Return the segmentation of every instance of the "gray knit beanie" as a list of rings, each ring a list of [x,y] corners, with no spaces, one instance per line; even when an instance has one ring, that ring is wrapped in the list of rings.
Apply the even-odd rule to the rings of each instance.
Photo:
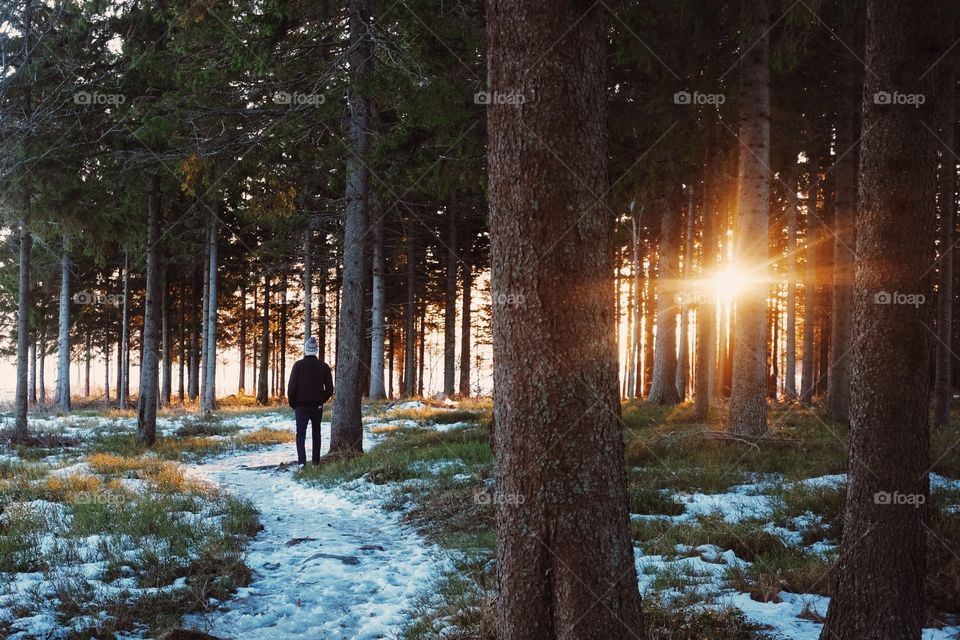
[[[316,338],[314,336],[310,336],[304,343],[304,354],[309,356],[310,355],[318,355],[318,346]]]

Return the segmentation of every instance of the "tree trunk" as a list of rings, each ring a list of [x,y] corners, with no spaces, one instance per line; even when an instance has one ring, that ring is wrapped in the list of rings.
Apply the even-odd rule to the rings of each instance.
[[[740,63],[740,128],[739,179],[740,189],[736,252],[741,267],[747,269],[753,282],[749,283],[736,301],[736,318],[734,324],[733,371],[728,429],[733,433],[743,435],[762,435],[767,433],[766,400],[766,315],[768,288],[766,280],[768,236],[770,124],[769,9],[767,0],[743,0],[745,27],[742,34],[742,45],[749,48]]]
[[[815,343],[817,268],[817,255],[819,232],[816,210],[817,204],[817,174],[810,160],[810,185],[808,186],[806,224],[806,248],[805,252],[806,262],[804,289],[804,309],[803,322],[804,326],[800,400],[805,403],[812,403],[815,387]]]
[[[188,350],[186,344],[186,291],[181,291],[179,306],[178,347],[178,400],[181,407],[184,403],[185,399],[185,365],[188,359]]]
[[[652,384],[654,367],[654,344],[655,340],[654,327],[654,320],[656,313],[656,283],[657,275],[658,251],[655,243],[650,243],[648,254],[649,262],[645,284],[644,311],[644,351],[643,364],[644,396],[649,398]]]
[[[171,335],[171,298],[169,294],[168,267],[164,259],[162,268],[160,289],[161,301],[161,335],[160,339],[161,347],[162,375],[160,398],[161,404],[170,405],[172,392],[172,377],[173,371],[171,358],[172,354]]]
[[[262,405],[267,405],[269,401],[268,375],[270,342],[270,289],[270,276],[264,276],[263,301],[261,314],[259,367],[257,381],[257,404]]]
[[[369,393],[371,399],[385,398],[386,394],[384,383],[384,349],[386,326],[385,284],[384,279],[385,262],[384,249],[384,212],[378,207],[372,225],[372,264],[371,275],[372,281],[371,328],[371,371]]]
[[[201,409],[204,405],[207,393],[206,389],[210,360],[208,353],[209,342],[208,337],[208,325],[210,298],[210,282],[209,277],[210,273],[209,268],[210,254],[209,221],[204,231],[203,249],[202,278],[203,283],[202,304],[200,323],[200,364],[199,393]]]
[[[46,405],[45,369],[45,363],[47,352],[46,329],[44,326],[40,331],[39,344],[38,382],[39,390],[39,403],[42,407]]]
[[[329,248],[326,241],[326,232],[320,235],[322,240],[319,250],[320,261],[318,278],[317,279],[317,308],[318,324],[317,329],[318,357],[323,360],[327,360],[327,288],[328,266],[328,254]]]
[[[826,409],[827,415],[841,422],[849,422],[850,396],[850,352],[852,345],[854,265],[855,263],[856,185],[857,155],[853,148],[856,143],[856,120],[857,98],[863,91],[859,85],[856,61],[844,57],[841,74],[843,85],[837,127],[836,141],[837,153],[841,155],[836,162],[836,194],[831,327]],[[855,11],[851,8],[846,11],[844,29],[846,41],[853,42],[855,37],[854,19]]]
[[[694,406],[694,418],[702,421],[708,418],[713,389],[716,347],[716,309],[717,303],[712,291],[700,291],[697,299],[696,316],[696,352]],[[712,277],[716,267],[716,239],[715,235],[716,213],[714,205],[716,185],[713,178],[715,171],[710,162],[715,159],[708,154],[704,172],[704,179],[701,262],[700,269],[702,280],[708,280]],[[711,151],[712,139],[708,139],[708,151]]]
[[[91,394],[91,378],[92,356],[92,339],[91,335],[88,331],[85,336],[85,349],[84,358],[85,362],[84,367],[84,397],[89,399]]]
[[[349,34],[351,50],[348,56],[350,66],[351,82],[348,98],[350,117],[350,137],[352,152],[347,159],[347,181],[345,197],[343,260],[340,312],[337,322],[336,383],[337,392],[334,399],[330,455],[350,455],[362,453],[361,401],[362,397],[365,299],[364,238],[368,229],[369,177],[366,161],[370,144],[370,101],[364,93],[364,85],[372,70],[370,31],[371,0],[350,0]]]
[[[621,432],[613,278],[613,215],[596,196],[607,192],[606,65],[607,9],[567,0],[487,0],[488,81],[492,92],[536,90],[536,109],[495,102],[487,107],[492,292],[513,295],[520,304],[498,304],[493,307],[493,346],[496,371],[493,443],[498,511],[498,570],[497,637],[502,640],[607,639],[644,638],[644,628],[628,520],[623,438]]]
[[[821,636],[822,640],[919,640],[925,618],[923,600],[926,542],[930,532],[924,522],[929,502],[929,438],[928,395],[931,305],[905,303],[894,295],[929,295],[934,244],[936,141],[923,122],[932,122],[942,80],[935,63],[947,52],[942,3],[913,0],[894,3],[870,0],[867,5],[866,68],[863,104],[855,288],[848,482],[840,560],[837,566],[837,582]],[[876,93],[895,89],[903,93],[924,95],[927,101],[917,108],[875,103]]]
[[[639,375],[642,371],[639,365],[640,353],[640,328],[642,317],[642,263],[640,259],[639,250],[640,218],[642,217],[643,209],[631,216],[631,249],[633,284],[634,293],[633,298],[632,331],[629,343],[630,356],[628,360],[630,367],[628,374],[628,398],[639,397],[640,380]]]
[[[797,173],[795,168],[786,178],[787,185],[786,198],[787,232],[786,244],[788,279],[786,301],[786,319],[785,338],[786,342],[785,357],[785,395],[788,402],[795,401],[797,397],[796,376],[796,303],[797,281],[797,217],[799,207],[797,193]]]
[[[462,397],[469,397],[471,393],[471,355],[472,347],[471,343],[472,321],[471,309],[472,299],[472,267],[470,261],[465,259],[462,266],[463,292],[461,320],[461,343],[459,393]]]
[[[453,396],[456,391],[456,318],[457,286],[457,272],[459,260],[457,252],[457,219],[456,202],[454,198],[448,208],[447,251],[446,279],[445,284],[444,327],[444,381],[443,392],[446,397]]]
[[[407,279],[405,313],[404,375],[403,394],[407,397],[412,397],[416,391],[416,364],[415,360],[416,332],[416,296],[415,241],[412,229],[408,229],[407,236],[406,256],[407,264]]]
[[[104,357],[104,389],[105,399],[108,405],[111,399],[110,390],[111,386],[110,381],[110,363],[111,353],[110,346],[111,342],[109,336],[105,336],[103,349]]]
[[[247,336],[247,315],[246,300],[247,294],[245,286],[241,286],[240,291],[240,303],[239,316],[240,324],[238,342],[239,356],[240,364],[239,368],[238,395],[245,395],[246,366],[247,360],[246,356]],[[309,325],[309,320],[307,320],[305,325]]]
[[[118,353],[119,363],[119,372],[120,380],[118,390],[118,405],[120,409],[127,409],[129,401],[129,336],[130,314],[130,273],[129,252],[124,252],[122,311],[120,352]]]
[[[204,391],[200,408],[205,412],[212,412],[216,407],[217,312],[218,308],[217,300],[218,292],[218,220],[223,212],[223,201],[218,199],[215,211],[210,213],[209,219],[208,242],[208,262],[207,289],[208,293],[207,314],[205,320],[206,328],[204,334],[206,342],[205,354],[207,365],[205,369]]]
[[[676,374],[676,384],[679,401],[683,402],[686,398],[687,384],[689,377],[689,326],[690,316],[689,303],[684,297],[680,310],[680,342],[678,350],[678,364]],[[686,219],[686,228],[683,257],[682,278],[687,282],[691,281],[693,242],[693,226],[695,214],[692,184],[689,189]],[[684,288],[689,287],[685,283]]]
[[[672,198],[663,198],[660,203],[662,208],[660,247],[657,280],[657,302],[656,333],[653,360],[653,375],[648,400],[653,403],[661,405],[673,405],[679,402],[676,384],[677,355],[676,350],[676,300],[678,291],[676,286],[680,219],[680,212]]]
[[[418,377],[417,396],[424,397],[425,359],[426,325],[425,326],[426,316],[426,304],[420,305],[419,320],[419,338],[418,347],[419,351],[418,360]]]
[[[190,352],[188,394],[190,400],[194,401],[199,397],[201,325],[202,320],[205,316],[202,310],[202,301],[205,297],[202,281],[204,280],[206,271],[202,266],[198,265],[193,270],[193,290],[191,298]]]
[[[57,404],[62,412],[69,412],[71,407],[70,372],[70,337],[69,333],[70,325],[70,283],[69,276],[70,262],[67,238],[65,234],[62,239],[62,251],[60,261],[60,283],[59,306],[58,335],[58,355]]]
[[[287,338],[288,300],[287,296],[288,288],[287,274],[283,273],[281,277],[279,319],[279,329],[277,338],[279,347],[277,353],[278,364],[276,390],[276,395],[281,398],[285,398],[286,362]]]
[[[308,220],[307,227],[304,232],[303,249],[303,275],[302,279],[303,293],[303,338],[305,343],[312,335],[312,297],[313,293],[312,288],[312,253],[311,249],[313,230]]]
[[[151,178],[150,190],[148,198],[147,240],[146,255],[146,286],[142,340],[143,344],[138,395],[138,413],[137,432],[139,440],[149,445],[156,441],[156,422],[158,398],[158,359],[160,312],[159,270],[160,248],[160,183],[158,174],[154,173]]]
[[[29,399],[28,406],[34,406],[37,402],[37,368],[38,364],[37,347],[37,340],[31,340],[29,344],[29,355],[30,361],[28,390],[29,388]]]
[[[25,200],[25,212],[19,223],[19,241],[17,335],[17,360],[14,434],[16,439],[26,439],[29,434],[27,418],[28,401],[27,382],[29,361],[28,356],[30,341],[29,315],[31,302],[30,297],[30,265],[32,238],[29,231],[28,224],[30,198],[28,194]]]
[[[938,285],[937,330],[934,399],[934,421],[937,426],[947,427],[951,426],[950,409],[952,394],[952,358],[951,347],[953,331],[953,271],[955,208],[956,162],[953,149],[955,143],[956,89],[956,77],[954,72],[947,72],[944,86],[940,117],[941,139],[946,146],[940,155],[941,172],[940,203],[940,247]]]

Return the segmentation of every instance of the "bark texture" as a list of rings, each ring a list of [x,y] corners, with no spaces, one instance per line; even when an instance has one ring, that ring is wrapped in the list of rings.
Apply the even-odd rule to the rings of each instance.
[[[677,404],[680,400],[676,386],[677,352],[676,321],[677,315],[676,299],[678,291],[676,286],[680,219],[680,211],[672,206],[665,198],[662,203],[660,250],[656,287],[657,292],[656,307],[656,331],[653,358],[652,383],[650,388],[648,400],[654,404],[669,405]]]
[[[769,10],[767,0],[743,0],[743,47],[750,47],[740,63],[740,129],[739,178],[740,192],[735,251],[742,268],[747,269],[751,277],[750,282],[736,301],[733,344],[733,355],[729,426],[731,432],[743,435],[762,435],[768,432],[766,410],[766,315],[768,291],[767,278],[770,130]]]
[[[349,5],[351,86],[349,94],[351,152],[347,159],[346,206],[345,210],[341,298],[337,330],[338,336],[336,354],[336,394],[334,399],[330,454],[337,455],[362,453],[361,401],[365,376],[363,370],[365,296],[364,241],[368,223],[369,181],[366,159],[370,144],[371,105],[365,92],[367,79],[372,70],[370,35],[370,19],[372,0],[351,0]]]
[[[923,125],[931,120],[939,86],[937,69],[927,73],[947,48],[941,29],[941,2],[910,0],[894,3],[870,0],[867,5],[866,73],[864,86],[855,285],[848,484],[843,533],[835,594],[830,604],[821,640],[919,640],[924,617],[922,596],[925,567],[925,508],[900,502],[896,496],[928,496],[928,394],[930,334],[925,325],[930,319],[932,303],[918,305],[898,303],[892,293],[930,295],[930,267],[933,257],[936,155],[937,141]],[[925,95],[925,105],[877,104],[874,97],[880,91]]]
[[[607,13],[603,7],[575,0],[488,0],[487,9],[488,65],[491,92],[521,92],[534,107],[495,103],[488,107],[491,253],[493,296],[508,295],[520,303],[493,305],[495,425],[493,441],[498,509],[498,636],[501,640],[594,639],[644,638],[644,630],[632,546],[628,530],[623,439],[621,434],[613,280],[613,216],[601,200],[608,187],[605,64]]]
[[[156,439],[156,422],[159,391],[159,337],[160,313],[159,272],[160,210],[159,176],[155,173],[151,178],[148,199],[147,237],[146,260],[146,285],[143,328],[143,345],[137,406],[138,414],[138,439],[152,446]]]

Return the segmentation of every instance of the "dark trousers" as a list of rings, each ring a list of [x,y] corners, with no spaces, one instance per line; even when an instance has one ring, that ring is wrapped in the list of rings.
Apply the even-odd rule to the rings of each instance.
[[[305,446],[307,423],[309,422],[311,427],[312,459],[313,464],[318,464],[320,460],[321,442],[321,424],[323,409],[322,405],[318,407],[295,407],[296,431],[296,445],[299,464],[305,464],[306,460]]]

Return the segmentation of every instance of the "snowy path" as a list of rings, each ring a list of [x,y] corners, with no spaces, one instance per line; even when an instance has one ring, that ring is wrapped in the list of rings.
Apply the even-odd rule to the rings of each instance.
[[[243,639],[308,637],[366,639],[394,637],[406,617],[402,612],[411,605],[417,592],[429,584],[442,567],[442,557],[409,528],[401,525],[393,514],[382,511],[376,498],[361,502],[348,499],[347,488],[328,489],[294,481],[291,472],[251,468],[296,460],[294,445],[290,443],[250,453],[230,456],[190,467],[191,473],[215,483],[234,494],[249,498],[260,511],[264,528],[248,546],[247,563],[253,571],[253,583],[239,591],[216,612],[186,616],[183,626],[206,631],[221,638]],[[324,423],[324,448],[329,444],[329,423]],[[372,499],[376,490],[374,485],[351,483],[369,490]],[[374,444],[365,438],[365,449]]]

